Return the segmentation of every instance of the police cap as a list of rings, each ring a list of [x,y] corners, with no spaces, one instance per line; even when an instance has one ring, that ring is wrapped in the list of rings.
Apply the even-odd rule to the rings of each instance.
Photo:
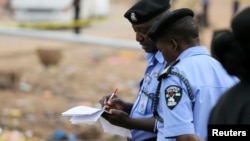
[[[148,36],[154,41],[159,38],[162,34],[163,32],[168,30],[175,24],[182,19],[189,16],[189,17],[193,17],[194,16],[194,12],[190,9],[186,8],[181,8],[167,13],[156,23],[151,27],[147,33]]]
[[[170,8],[170,0],[139,0],[138,2],[133,5],[130,9],[125,12],[124,17],[128,19],[130,23],[135,25],[138,24],[142,24],[147,22]]]

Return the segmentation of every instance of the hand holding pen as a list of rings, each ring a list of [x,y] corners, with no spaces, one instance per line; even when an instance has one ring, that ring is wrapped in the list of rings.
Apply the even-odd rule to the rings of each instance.
[[[110,102],[116,94],[118,90],[117,87],[113,92],[108,99],[108,101],[106,102]],[[104,107],[103,105],[103,110],[104,110],[109,113],[111,113],[108,111],[112,108],[108,105],[106,103]]]

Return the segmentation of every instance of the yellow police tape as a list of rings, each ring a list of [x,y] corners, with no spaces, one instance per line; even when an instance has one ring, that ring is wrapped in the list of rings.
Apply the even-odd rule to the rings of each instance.
[[[101,22],[106,20],[109,18],[100,17],[99,18],[83,19],[78,20],[74,21],[72,20],[71,22],[59,23],[51,23],[45,22],[29,23],[17,23],[16,25],[19,27],[24,28],[41,29],[65,29],[69,28],[84,27],[88,26],[92,24]]]
[[[250,0],[233,0],[233,2],[248,3],[250,2]]]

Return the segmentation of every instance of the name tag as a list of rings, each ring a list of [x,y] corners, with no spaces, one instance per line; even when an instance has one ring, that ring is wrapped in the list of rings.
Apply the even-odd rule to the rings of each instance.
[[[148,100],[148,96],[144,94],[141,94],[141,97],[139,103],[138,111],[139,113],[144,115],[146,110]]]

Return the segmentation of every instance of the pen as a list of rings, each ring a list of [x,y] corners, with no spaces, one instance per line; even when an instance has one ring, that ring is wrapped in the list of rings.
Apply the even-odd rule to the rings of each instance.
[[[117,92],[118,90],[118,88],[117,88],[115,89],[114,89],[113,93],[111,95],[108,100],[108,101],[112,101],[111,100]],[[105,105],[103,108],[103,110],[109,106]]]
[[[111,100],[117,92],[119,90],[116,88],[111,95],[108,100],[108,101],[112,101]]]

